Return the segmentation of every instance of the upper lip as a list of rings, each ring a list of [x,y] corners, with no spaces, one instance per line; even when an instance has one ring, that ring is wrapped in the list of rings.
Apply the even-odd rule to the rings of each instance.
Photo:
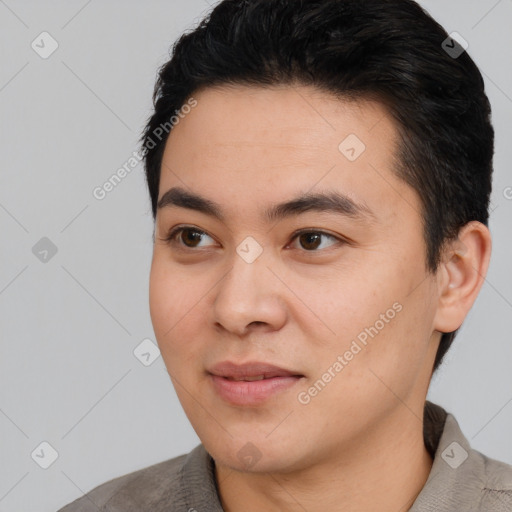
[[[292,370],[288,370],[269,363],[259,362],[248,362],[240,365],[230,361],[225,361],[214,365],[207,371],[214,375],[229,378],[241,379],[247,377],[255,377],[263,375],[266,378],[293,376],[302,376],[302,374]]]

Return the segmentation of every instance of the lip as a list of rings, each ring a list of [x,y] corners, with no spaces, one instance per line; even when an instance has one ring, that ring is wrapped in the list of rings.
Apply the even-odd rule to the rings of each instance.
[[[296,385],[304,376],[298,372],[282,368],[272,364],[261,362],[250,362],[242,364],[238,364],[228,361],[217,364],[208,370],[209,376],[215,390],[220,397],[232,405],[257,405],[263,403],[271,397]],[[259,376],[264,376],[262,380],[249,381],[236,379],[254,378]]]

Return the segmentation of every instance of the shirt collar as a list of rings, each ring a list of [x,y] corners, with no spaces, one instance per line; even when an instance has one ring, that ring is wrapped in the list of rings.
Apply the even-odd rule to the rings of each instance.
[[[442,408],[426,401],[424,419],[424,426],[425,446],[430,450],[435,449],[432,468],[426,483],[414,502],[409,512],[452,512],[456,510],[474,511],[479,510],[478,505],[485,491],[485,459],[479,452],[472,450],[467,439],[463,434],[454,416],[445,412]]]

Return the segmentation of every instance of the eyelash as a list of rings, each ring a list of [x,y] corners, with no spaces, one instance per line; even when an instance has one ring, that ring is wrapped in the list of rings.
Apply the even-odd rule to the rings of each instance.
[[[289,245],[299,237],[304,234],[318,234],[334,240],[338,243],[332,245],[345,245],[350,243],[350,240],[335,235],[319,229],[307,228],[296,231],[292,236],[291,240],[288,245]],[[171,229],[165,238],[161,239],[168,244],[176,243],[176,239],[179,234],[186,230],[189,230],[202,235],[206,235],[213,239],[213,237],[206,232],[193,226],[186,225],[182,225]],[[187,251],[196,251],[202,249],[200,248],[188,247],[178,242],[180,249]],[[317,250],[309,250],[303,249],[303,252],[309,253],[320,252]]]

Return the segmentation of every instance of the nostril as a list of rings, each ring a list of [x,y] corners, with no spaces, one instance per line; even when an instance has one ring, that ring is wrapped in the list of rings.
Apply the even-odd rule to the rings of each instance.
[[[266,325],[266,323],[262,321],[254,321],[250,323],[249,326],[253,326]]]

